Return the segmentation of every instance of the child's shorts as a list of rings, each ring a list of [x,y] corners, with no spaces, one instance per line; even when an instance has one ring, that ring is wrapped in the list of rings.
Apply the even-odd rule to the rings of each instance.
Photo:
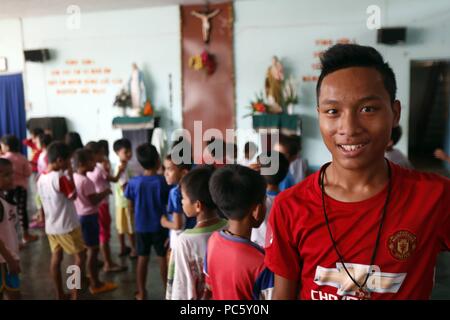
[[[105,244],[109,242],[111,237],[111,231],[110,233],[111,223],[111,217],[109,209],[109,204],[106,202],[100,203],[98,216],[99,220],[99,240],[101,244]]]
[[[85,245],[83,241],[81,229],[79,227],[66,234],[56,235],[47,235],[52,253],[61,248],[66,254],[71,255],[77,254],[85,249]]]
[[[99,245],[99,236],[100,232],[99,221],[99,217],[98,213],[87,215],[79,216],[79,221],[80,221],[83,239],[87,247],[95,247]]]
[[[10,274],[7,270],[7,264],[5,263],[1,263],[0,266],[0,292],[9,291],[19,291],[20,289],[20,280],[19,275],[15,274]]]
[[[117,207],[116,208],[116,225],[118,233],[119,234],[127,234],[132,235],[134,232],[133,227],[134,223],[133,218],[128,209],[129,208]]]
[[[166,256],[167,247],[164,245],[168,237],[168,233],[166,229],[161,229],[160,231],[154,232],[147,232],[143,233],[137,232],[136,234],[136,238],[137,252],[138,256],[150,256],[151,250],[152,245],[156,252],[157,256],[162,257]]]

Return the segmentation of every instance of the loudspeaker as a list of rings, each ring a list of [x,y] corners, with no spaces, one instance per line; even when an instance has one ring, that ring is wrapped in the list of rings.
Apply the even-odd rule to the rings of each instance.
[[[24,53],[25,57],[25,61],[40,62],[44,62],[48,60],[50,60],[50,54],[48,49],[38,49],[36,50],[25,50]]]
[[[382,28],[377,30],[377,43],[389,44],[391,45],[400,43],[404,43],[406,40],[406,27],[394,27],[390,28]]]

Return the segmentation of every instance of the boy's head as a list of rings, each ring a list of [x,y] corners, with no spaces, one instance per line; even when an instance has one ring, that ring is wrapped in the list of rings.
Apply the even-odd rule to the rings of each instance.
[[[13,169],[12,164],[8,159],[0,158],[0,191],[4,191],[13,189],[14,185],[13,180]]]
[[[285,178],[289,170],[289,163],[288,159],[284,156],[284,154],[276,151],[272,151],[270,155],[268,155],[269,163],[265,164],[267,167],[271,167],[274,165],[270,162],[273,161],[278,161],[278,171],[272,175],[262,175],[264,178],[267,184],[274,187],[278,187],[278,186]],[[259,156],[258,158],[258,163],[259,161]]]
[[[322,70],[316,87],[320,130],[325,144],[333,156],[333,163],[350,170],[366,168],[383,160],[385,150],[389,142],[392,128],[397,125],[400,117],[400,102],[395,100],[396,90],[395,74],[375,48],[351,44],[333,46],[325,52],[321,58]]]
[[[298,155],[301,150],[301,138],[302,137],[293,135],[289,136],[282,134],[279,135],[279,140],[274,146],[274,150],[278,152],[283,154],[287,159],[290,162],[294,161],[298,156]]]
[[[183,176],[187,174],[192,167],[192,163],[185,163],[175,164],[173,160],[172,159],[172,154],[168,154],[164,160],[164,176],[166,180],[167,184],[172,185],[180,184],[179,183]]]
[[[12,135],[6,135],[2,137],[0,142],[1,144],[1,148],[3,151],[4,152],[11,152],[15,153],[20,152],[20,142],[18,138],[16,136]]]
[[[201,212],[217,209],[213,201],[209,189],[209,182],[214,170],[214,166],[205,166],[196,167],[196,168],[186,174],[182,179],[180,184],[181,186],[183,210],[188,217],[196,217]]]
[[[109,144],[107,140],[100,140],[96,143],[98,143],[101,149],[103,154],[105,157],[109,157]]]
[[[253,159],[253,158],[256,154],[258,152],[258,148],[256,144],[253,142],[248,141],[248,142],[245,143],[244,148],[244,154],[246,159]]]
[[[94,141],[91,141],[86,144],[85,149],[90,150],[92,153],[94,157],[95,162],[101,162],[104,158],[103,150],[102,149],[99,143]]]
[[[39,136],[39,144],[41,149],[46,149],[51,143],[53,139],[51,135],[43,133],[40,135]]]
[[[69,147],[64,143],[59,141],[55,141],[50,144],[47,148],[47,155],[48,161],[52,166],[54,171],[61,170],[65,170],[69,168],[70,164],[71,151]]]
[[[149,143],[144,143],[140,145],[139,145],[136,150],[137,159],[140,164],[144,169],[149,170],[156,170],[159,168],[160,164],[160,159],[159,154],[155,146]]]
[[[94,170],[95,168],[96,163],[95,159],[95,155],[91,150],[87,148],[82,148],[84,149],[80,149],[76,150],[73,156],[74,168],[76,170],[80,173],[90,172]]]
[[[123,138],[115,141],[113,145],[113,149],[119,158],[120,162],[127,162],[131,160],[132,156],[132,148],[130,140],[126,139],[127,138]]]
[[[265,206],[266,184],[265,180],[258,172],[246,167],[238,165],[226,165],[213,173],[209,183],[209,189],[213,200],[217,207],[225,216],[231,220],[239,221],[248,220],[252,227],[256,228],[263,222],[265,214]]]
[[[66,134],[65,138],[65,142],[69,147],[72,154],[74,152],[78,149],[80,149],[84,147],[80,136],[77,132],[70,132]]]
[[[39,142],[39,136],[42,134],[44,134],[44,130],[41,128],[35,128],[31,130],[30,131],[32,141],[36,144]]]

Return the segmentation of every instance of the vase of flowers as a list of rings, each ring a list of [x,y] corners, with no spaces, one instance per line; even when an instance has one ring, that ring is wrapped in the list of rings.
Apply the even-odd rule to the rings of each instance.
[[[292,76],[284,83],[283,94],[284,104],[285,108],[285,112],[290,115],[294,113],[294,106],[299,103],[298,102],[298,97],[295,86],[295,82]]]
[[[130,107],[131,105],[131,96],[129,92],[122,88],[118,95],[116,95],[114,103],[114,106],[118,106],[118,107],[122,108],[123,114],[123,116],[127,116],[127,114],[126,109]]]
[[[250,113],[243,116],[244,118],[250,116],[257,114],[261,114],[268,113],[269,111],[269,106],[265,102],[263,97],[263,93],[262,92],[260,93],[255,95],[255,100],[251,101],[250,102],[250,106],[247,107],[252,110],[251,111]]]

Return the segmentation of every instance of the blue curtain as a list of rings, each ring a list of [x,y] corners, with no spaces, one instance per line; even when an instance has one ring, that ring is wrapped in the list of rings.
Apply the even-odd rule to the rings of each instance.
[[[14,74],[8,75],[0,76],[0,137],[6,134],[12,134],[19,138],[20,141],[26,138],[26,122],[24,100],[24,91],[22,74]],[[21,152],[26,153],[26,147],[23,147]]]

